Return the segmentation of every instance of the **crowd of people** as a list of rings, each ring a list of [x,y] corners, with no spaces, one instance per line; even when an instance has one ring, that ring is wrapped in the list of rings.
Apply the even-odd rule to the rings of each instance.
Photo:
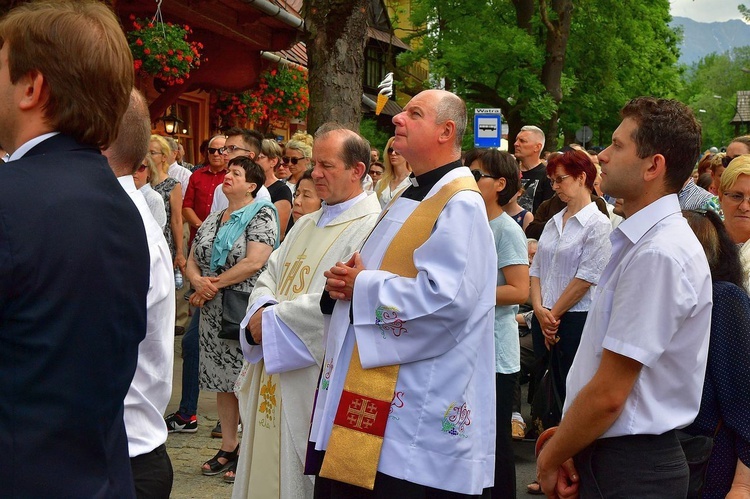
[[[426,90],[413,97],[393,120],[395,132],[381,153],[356,132],[331,122],[311,134],[299,132],[283,145],[253,130],[233,128],[206,140],[203,163],[190,165],[177,141],[151,133],[146,99],[133,87],[132,59],[118,21],[104,3],[38,2],[17,7],[0,21],[0,146],[7,152],[0,174],[0,376],[0,494],[15,497],[170,497],[174,473],[165,444],[169,433],[198,431],[197,408],[200,390],[217,393],[219,450],[195,472],[232,482],[235,498],[505,498],[517,495],[512,439],[537,438],[537,479],[527,490],[550,497],[750,497],[750,382],[746,365],[750,342],[750,136],[736,137],[724,150],[700,153],[701,126],[687,107],[674,100],[640,97],[625,104],[610,146],[596,153],[573,144],[546,156],[544,131],[525,125],[515,138],[513,154],[492,149],[460,151],[468,117],[464,102],[450,91]],[[164,414],[172,392],[175,333],[182,333],[182,395],[177,412]],[[531,422],[521,416],[520,375],[530,381]],[[82,57],[74,70],[58,53],[90,54],[90,45],[101,46],[101,57]]]

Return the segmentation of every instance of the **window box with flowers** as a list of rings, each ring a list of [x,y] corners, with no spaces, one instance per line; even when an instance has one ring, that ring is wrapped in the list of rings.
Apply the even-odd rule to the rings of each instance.
[[[200,67],[201,59],[200,52],[204,46],[199,42],[192,41],[188,38],[192,31],[188,25],[180,25],[153,20],[138,19],[131,15],[134,29],[126,34],[134,60],[134,67],[136,74],[142,76],[149,75],[169,86],[183,84],[190,76],[190,70]]]
[[[309,97],[307,85],[307,75],[304,70],[289,66],[282,66],[278,68],[264,71],[260,76],[257,88],[240,94],[232,94],[216,91],[212,96],[211,102],[213,123],[216,128],[250,122],[260,129],[266,129],[272,122],[296,120],[303,121],[306,117],[309,104]]]

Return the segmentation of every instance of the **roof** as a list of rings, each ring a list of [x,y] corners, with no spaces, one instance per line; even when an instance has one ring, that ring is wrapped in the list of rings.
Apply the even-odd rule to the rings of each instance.
[[[750,122],[750,91],[737,91],[737,98],[736,113],[734,117],[730,123],[746,123]]]
[[[409,51],[412,49],[409,46],[393,34],[383,31],[367,26],[367,34],[368,38],[372,38],[392,45]]]

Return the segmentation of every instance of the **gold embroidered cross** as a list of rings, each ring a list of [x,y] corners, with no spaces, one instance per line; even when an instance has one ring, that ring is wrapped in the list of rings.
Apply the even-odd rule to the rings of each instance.
[[[375,404],[364,398],[360,398],[353,401],[347,411],[347,422],[354,427],[361,429],[371,427],[377,416],[377,409]]]

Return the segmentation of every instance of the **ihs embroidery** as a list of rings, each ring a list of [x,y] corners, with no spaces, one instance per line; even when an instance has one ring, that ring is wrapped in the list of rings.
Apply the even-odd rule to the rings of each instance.
[[[396,391],[394,394],[389,411],[389,419],[398,420],[400,419],[397,414],[396,410],[403,408],[405,404],[404,401],[405,396],[405,392],[401,391]]]
[[[445,411],[442,422],[442,431],[446,433],[464,438],[468,438],[465,432],[467,426],[471,425],[470,415],[470,411],[465,403],[462,406],[458,407],[452,402],[446,411]]]
[[[268,376],[264,372],[263,376],[267,377],[267,381],[261,385],[260,392],[261,401],[258,411],[261,415],[259,418],[258,423],[261,427],[269,428],[276,426],[275,415],[275,411],[277,404],[275,393],[276,389],[276,384],[272,382],[274,377]]]
[[[405,322],[398,318],[398,314],[400,311],[394,307],[381,306],[376,309],[375,315],[376,315],[375,323],[381,331],[383,338],[386,338],[386,333],[391,332],[396,337],[398,337],[409,332],[404,326]]]

